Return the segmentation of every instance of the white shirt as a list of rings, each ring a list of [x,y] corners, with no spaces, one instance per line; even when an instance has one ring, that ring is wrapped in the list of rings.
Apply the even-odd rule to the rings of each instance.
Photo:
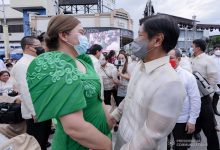
[[[209,83],[214,89],[215,90],[217,90],[218,89],[217,84],[218,78],[217,71],[217,67],[214,62],[211,58],[211,57],[204,53],[201,54],[196,57],[192,58],[192,70],[194,71],[198,71]]]
[[[22,103],[21,102],[21,107],[22,117],[25,119],[31,119],[33,115],[34,116],[35,116],[35,112],[32,101],[29,91],[26,79],[26,76],[27,70],[30,64],[35,57],[32,56],[27,54],[24,54],[22,58],[16,63],[12,69],[11,73],[13,78],[14,78],[17,84],[17,86],[18,90],[21,95]]]
[[[103,68],[104,67],[100,67],[98,72],[99,72],[101,77],[102,77],[104,88],[104,90],[112,90],[115,85],[113,81],[113,80],[117,80],[117,69],[113,64],[107,63],[105,67]]]
[[[132,62],[128,64],[128,70],[129,74],[132,74],[135,69],[136,66],[138,62],[136,61],[132,61]]]
[[[180,66],[176,68],[176,71],[178,75],[184,86],[187,93],[186,97],[184,101],[182,111],[177,121],[177,123],[186,123],[188,122],[192,124],[195,124],[200,112],[201,105],[201,101],[200,94],[198,87],[197,82],[194,76],[189,72],[183,69]]]
[[[181,67],[182,68],[190,72],[191,74],[192,72],[192,68],[190,60],[188,57],[181,57],[181,60],[179,64]]]
[[[167,56],[145,63],[138,63],[134,72],[131,77],[128,87],[128,91],[125,99],[121,103],[118,108],[115,109],[111,115],[117,120],[121,119],[119,126],[118,135],[118,141],[126,141],[123,143],[117,143],[116,141],[117,146],[122,147],[121,150],[145,150],[166,149],[166,144],[164,145],[161,144],[167,136],[172,130],[175,125],[180,112],[181,112],[183,102],[185,98],[186,93],[182,83],[174,69],[173,69],[169,63],[169,57]]]
[[[214,55],[210,57],[212,58],[212,59],[216,65],[217,69],[216,67],[218,75],[218,79],[217,84],[220,84],[220,57]]]
[[[5,93],[6,94],[11,90],[13,90],[13,87],[15,84],[11,78],[8,78],[10,79],[6,82],[0,81],[0,89],[1,93]]]
[[[0,71],[7,70],[7,69],[3,61],[0,59]]]
[[[101,96],[100,96],[103,101],[104,99],[104,90],[102,78],[99,71],[100,71],[100,68],[101,66],[98,59],[93,55],[89,55],[93,63],[94,68],[96,72],[99,76],[101,84]]]

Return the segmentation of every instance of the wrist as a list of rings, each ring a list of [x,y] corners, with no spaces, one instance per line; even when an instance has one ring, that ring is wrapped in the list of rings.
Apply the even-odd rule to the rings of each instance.
[[[108,137],[108,141],[106,142],[105,143],[105,150],[112,150],[112,143],[110,139]]]

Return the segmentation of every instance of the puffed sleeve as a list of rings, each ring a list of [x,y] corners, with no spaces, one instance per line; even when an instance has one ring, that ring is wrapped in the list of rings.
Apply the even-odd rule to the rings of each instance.
[[[48,52],[41,55],[34,59],[28,69],[27,74],[27,79],[29,90],[33,103],[36,113],[37,121],[39,122],[47,120],[53,118],[58,118],[65,115],[81,110],[86,107],[86,102],[84,97],[82,84],[80,78],[80,73],[77,68],[74,60],[68,55],[61,52]]]

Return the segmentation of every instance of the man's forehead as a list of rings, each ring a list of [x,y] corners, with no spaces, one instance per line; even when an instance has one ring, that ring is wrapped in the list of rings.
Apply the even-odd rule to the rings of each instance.
[[[168,54],[171,56],[175,56],[175,50],[171,50]]]
[[[139,25],[139,31],[137,32],[144,32],[143,23],[140,27]]]

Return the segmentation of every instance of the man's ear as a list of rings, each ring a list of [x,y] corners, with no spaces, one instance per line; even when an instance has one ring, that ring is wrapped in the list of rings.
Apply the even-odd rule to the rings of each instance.
[[[154,40],[155,38],[155,42],[154,46],[157,47],[161,46],[164,40],[164,34],[162,33],[157,33],[159,34],[155,35]]]

